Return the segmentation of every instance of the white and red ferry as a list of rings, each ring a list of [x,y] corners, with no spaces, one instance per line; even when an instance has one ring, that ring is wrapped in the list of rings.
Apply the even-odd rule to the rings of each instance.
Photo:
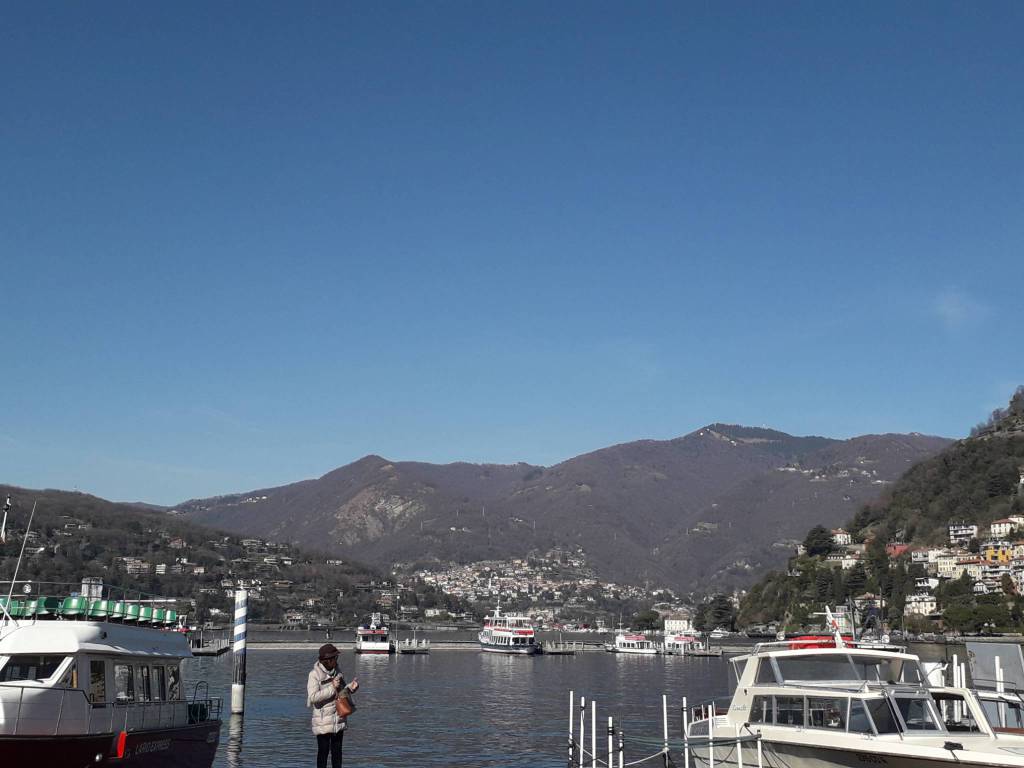
[[[89,583],[88,596],[0,598],[0,759],[6,765],[115,766],[210,768],[219,743],[221,700],[207,697],[204,681],[185,691],[180,662],[192,655],[185,635],[176,631],[177,615],[149,601],[104,599],[102,585]]]
[[[356,637],[354,649],[356,653],[365,654],[388,654],[394,652],[394,647],[389,638],[389,628],[385,626],[380,613],[373,613],[369,625],[358,627],[355,633]]]
[[[645,635],[640,633],[617,632],[613,643],[605,644],[605,649],[610,652],[631,654],[650,655],[655,655],[660,652],[652,640]]]
[[[488,652],[529,655],[541,653],[541,647],[536,638],[535,629],[529,617],[520,615],[502,615],[498,605],[493,615],[485,617],[484,626],[478,635],[481,650]]]

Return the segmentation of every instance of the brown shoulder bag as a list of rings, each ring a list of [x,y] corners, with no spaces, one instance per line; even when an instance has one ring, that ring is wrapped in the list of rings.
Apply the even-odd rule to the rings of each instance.
[[[356,706],[348,690],[343,690],[338,692],[335,702],[336,712],[339,717],[345,718],[356,712]]]

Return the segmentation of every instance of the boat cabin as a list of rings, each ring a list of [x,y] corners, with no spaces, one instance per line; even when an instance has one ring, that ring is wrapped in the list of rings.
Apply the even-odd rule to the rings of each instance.
[[[732,659],[734,695],[727,713],[730,722],[804,729],[820,729],[878,736],[935,735],[956,731],[962,732],[991,733],[991,728],[977,699],[965,689],[931,687],[917,656],[899,652],[842,647],[800,648],[762,652],[760,645],[753,654]],[[708,728],[706,720],[695,724],[695,735]]]
[[[204,701],[205,712],[186,701],[180,663],[192,655],[186,638],[182,633],[104,622],[49,621],[5,622],[0,627],[0,735],[75,735],[176,727],[204,720],[214,715]]]

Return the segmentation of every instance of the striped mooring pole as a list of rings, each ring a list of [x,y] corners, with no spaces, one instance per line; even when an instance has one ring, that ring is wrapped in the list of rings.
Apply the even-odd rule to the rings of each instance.
[[[233,670],[231,704],[231,714],[240,714],[244,713],[244,705],[246,674],[246,636],[248,592],[244,589],[238,589],[235,593],[234,628],[233,643]]]

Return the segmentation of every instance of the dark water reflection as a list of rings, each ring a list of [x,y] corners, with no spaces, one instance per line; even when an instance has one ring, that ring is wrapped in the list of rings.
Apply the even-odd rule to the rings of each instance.
[[[570,689],[597,700],[599,725],[612,715],[628,736],[658,737],[661,733],[661,693],[669,694],[671,734],[679,735],[678,715],[683,695],[699,699],[727,692],[726,663],[720,659],[626,656],[593,651],[573,657],[512,657],[467,650],[435,650],[428,656],[359,656],[347,651],[339,659],[346,678],[358,677],[362,686],[345,740],[345,766],[411,768],[422,766],[540,768],[564,766]],[[217,761],[217,767],[308,766],[315,765],[315,741],[309,728],[310,712],[305,706],[305,680],[315,658],[315,651],[250,650],[245,720],[225,718]],[[188,661],[187,679],[208,679],[212,693],[230,701],[231,657],[226,656]],[[628,761],[650,753],[639,749]]]

